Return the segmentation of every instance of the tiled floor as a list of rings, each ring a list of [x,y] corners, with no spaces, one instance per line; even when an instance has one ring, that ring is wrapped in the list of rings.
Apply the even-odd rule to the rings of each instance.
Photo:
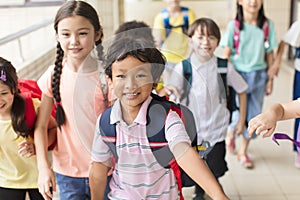
[[[292,146],[290,142],[280,141],[280,146],[276,145],[270,138],[265,138],[259,137],[250,143],[249,152],[249,156],[254,160],[255,168],[251,170],[244,169],[237,160],[235,155],[227,154],[226,158],[229,166],[229,171],[220,180],[226,194],[233,200],[300,200],[300,192],[299,188],[300,184],[300,169],[297,169],[294,165],[295,152],[292,151]],[[275,80],[274,85],[274,90],[272,95],[265,98],[264,108],[268,107],[271,104],[277,102],[289,101],[292,97],[293,68],[289,67],[292,63],[284,62],[279,75]],[[292,138],[293,120],[279,122],[276,131],[288,133]],[[185,189],[186,200],[191,200],[192,198],[193,188]]]

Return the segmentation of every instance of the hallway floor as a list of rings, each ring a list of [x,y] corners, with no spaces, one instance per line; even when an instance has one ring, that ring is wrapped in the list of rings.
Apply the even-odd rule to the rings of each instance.
[[[292,143],[285,141],[279,141],[280,146],[274,143],[271,138],[263,138],[260,136],[251,142],[249,148],[249,156],[253,161],[255,165],[254,169],[250,170],[243,168],[237,160],[236,156],[228,153],[226,157],[228,164],[229,170],[220,180],[226,194],[233,200],[300,200],[300,192],[299,188],[300,184],[300,169],[297,169],[294,164],[296,153],[292,151]],[[283,64],[278,77],[274,81],[274,87],[273,94],[270,96],[265,98],[264,109],[276,102],[280,102],[289,101],[292,97],[293,78],[294,74],[292,66],[293,62],[283,62]],[[283,132],[288,134],[293,138],[293,120],[279,122],[276,129],[276,132]],[[193,188],[184,188],[185,200],[192,200]],[[240,138],[236,138],[237,148],[239,145]]]

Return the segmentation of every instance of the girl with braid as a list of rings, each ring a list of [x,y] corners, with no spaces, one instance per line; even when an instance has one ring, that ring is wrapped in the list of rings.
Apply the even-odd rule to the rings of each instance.
[[[57,54],[55,64],[48,69],[37,82],[43,93],[41,105],[41,111],[38,117],[35,132],[36,151],[38,160],[39,180],[38,180],[40,192],[46,200],[50,200],[53,196],[51,190],[51,186],[55,192],[57,183],[59,190],[60,199],[67,200],[75,200],[90,199],[90,193],[88,176],[91,159],[91,149],[97,116],[107,108],[106,87],[106,80],[103,66],[101,61],[103,48],[101,44],[102,34],[102,30],[97,13],[93,7],[87,3],[82,1],[67,1],[61,6],[56,15],[54,25],[57,41]],[[44,122],[49,118],[53,104],[56,104],[56,118],[58,127],[57,140],[57,147],[52,151],[53,165],[53,170],[48,160],[47,147],[46,128]],[[94,53],[93,49],[97,49],[98,55]],[[54,170],[56,179],[56,184],[54,179]]]
[[[10,199],[25,200],[26,194],[27,192],[31,200],[44,200],[38,189],[38,178],[37,163],[35,153],[35,149],[32,136],[34,123],[34,119],[29,124],[29,116],[36,115],[39,108],[39,100],[28,95],[21,94],[18,88],[18,79],[16,71],[12,64],[8,61],[1,57],[0,58],[0,199]],[[49,135],[56,135],[56,126],[54,118],[49,118],[49,124],[46,126],[49,131]],[[28,102],[30,102],[31,107],[30,107]]]

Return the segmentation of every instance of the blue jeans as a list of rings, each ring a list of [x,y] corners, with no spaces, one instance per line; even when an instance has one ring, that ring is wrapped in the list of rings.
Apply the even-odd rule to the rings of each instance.
[[[90,200],[91,198],[89,183],[89,182],[88,178],[83,178],[71,177],[56,173],[56,180],[57,184],[59,187],[59,195],[61,200]]]
[[[59,195],[61,200],[90,200],[91,198],[89,183],[89,179],[87,178],[83,178],[71,177],[56,173],[56,181],[59,188]],[[107,195],[110,190],[109,185],[110,184],[107,184],[105,193],[104,200],[108,200]],[[111,176],[109,176],[107,182],[109,183]]]
[[[262,112],[263,100],[264,100],[265,92],[265,88],[267,80],[267,73],[265,69],[261,69],[263,70],[259,70],[251,72],[239,72],[240,74],[248,84],[248,88],[246,92],[247,94],[247,105],[246,122],[246,126],[243,134],[246,138],[250,139],[247,131],[248,126],[248,122],[254,117]],[[234,111],[232,115],[232,121],[230,125],[231,129],[233,130],[238,121],[239,117],[239,111]],[[256,134],[252,134],[252,138],[256,138]]]

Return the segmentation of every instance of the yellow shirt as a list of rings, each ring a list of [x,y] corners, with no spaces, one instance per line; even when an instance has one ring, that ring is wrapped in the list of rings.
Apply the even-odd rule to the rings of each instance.
[[[34,188],[38,188],[38,171],[37,167],[36,156],[32,156],[28,158],[20,156],[18,152],[18,144],[26,139],[22,137],[17,137],[17,135],[13,129],[12,125],[11,120],[0,120],[0,187],[7,188],[21,189]],[[39,103],[38,99],[33,99],[34,106],[37,110]],[[28,139],[32,140],[31,138]]]
[[[188,48],[188,36],[182,33],[182,27],[172,28],[170,33],[168,37],[166,39],[166,32],[164,26],[164,19],[161,13],[160,13],[155,17],[153,29],[154,28],[153,34],[155,39],[164,41],[161,47],[161,50],[168,62],[177,63],[181,61],[186,58],[186,56]],[[184,24],[184,20],[183,13],[182,13],[176,17],[170,17],[169,21],[170,23],[173,27],[178,26]],[[191,9],[189,9],[187,14],[188,14],[189,25],[190,25],[195,21],[196,17],[194,13]]]

